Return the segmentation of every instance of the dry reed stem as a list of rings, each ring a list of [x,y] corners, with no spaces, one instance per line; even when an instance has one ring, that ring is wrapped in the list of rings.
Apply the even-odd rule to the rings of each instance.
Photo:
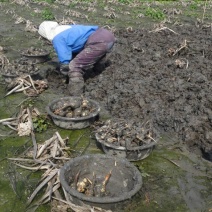
[[[204,6],[203,10],[203,14],[201,22],[203,23],[205,15],[206,8],[207,2],[207,0],[206,0]]]
[[[187,41],[186,38],[180,48],[176,49],[173,55],[173,56],[177,54],[178,52],[187,47]]]
[[[37,187],[31,195],[27,202],[27,205],[29,205],[35,197],[37,194],[46,184],[47,183],[54,177],[56,177],[54,176],[58,173],[58,169],[56,169],[52,171],[51,175],[50,175]]]
[[[4,118],[6,119],[1,119],[0,122],[1,123],[9,121],[13,121],[18,119],[16,118]]]
[[[167,27],[160,27],[162,28],[157,28],[154,30],[148,32],[159,32],[163,30],[167,30],[166,29],[174,33],[174,34],[178,34],[178,33],[171,29]]]
[[[43,145],[42,144],[37,153],[36,159],[37,158],[39,158],[44,151],[50,144],[56,140],[56,136],[53,136],[53,137],[45,141]]]

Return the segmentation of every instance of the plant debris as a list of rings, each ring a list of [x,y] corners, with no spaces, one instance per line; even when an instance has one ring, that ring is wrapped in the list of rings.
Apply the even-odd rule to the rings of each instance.
[[[115,146],[119,146],[126,147],[126,149],[131,149],[129,148],[137,147],[152,143],[152,142],[156,144],[157,142],[155,137],[154,139],[155,133],[150,123],[151,122],[141,123],[133,121],[131,122],[120,119],[116,119],[114,120],[108,120],[100,127],[96,127],[96,137],[101,140],[105,143],[113,144]]]
[[[5,96],[5,97],[14,93],[21,92],[28,96],[37,96],[41,93],[48,88],[48,85],[46,80],[33,80],[30,75],[24,75],[26,76],[16,78],[10,83],[7,86],[7,90],[9,90],[9,91]]]
[[[1,119],[0,122],[1,124],[6,126],[13,130],[15,130],[19,136],[27,136],[31,134],[33,127],[33,123],[31,119],[32,117],[34,118],[39,116],[40,114],[40,113],[37,108],[31,108],[31,110],[27,107],[21,107],[19,112],[17,116],[17,117],[8,118],[4,119]]]

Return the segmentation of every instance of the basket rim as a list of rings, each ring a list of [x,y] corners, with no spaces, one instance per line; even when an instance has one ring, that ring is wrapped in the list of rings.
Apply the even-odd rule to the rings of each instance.
[[[96,110],[92,113],[87,116],[82,117],[78,117],[72,118],[59,116],[54,114],[51,110],[50,107],[57,102],[63,100],[67,100],[72,98],[76,98],[78,99],[82,97],[76,96],[71,96],[67,97],[63,97],[56,99],[51,102],[46,106],[46,110],[47,112],[52,118],[66,121],[83,121],[94,117],[98,115],[100,111],[100,107],[98,102],[94,100],[87,98],[85,99],[92,103],[96,106]]]

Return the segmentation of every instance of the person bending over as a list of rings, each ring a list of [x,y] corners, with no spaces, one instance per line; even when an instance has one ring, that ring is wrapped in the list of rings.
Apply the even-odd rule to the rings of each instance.
[[[98,26],[82,25],[60,25],[56,22],[52,21],[44,21],[39,25],[38,33],[43,37],[47,39],[52,43],[58,57],[60,64],[60,70],[63,75],[68,75],[69,79],[68,89],[69,95],[79,96],[83,93],[84,87],[84,80],[83,75],[84,71],[92,67],[96,63],[104,57],[112,48],[115,42],[115,38],[114,34],[106,29],[102,28]]]

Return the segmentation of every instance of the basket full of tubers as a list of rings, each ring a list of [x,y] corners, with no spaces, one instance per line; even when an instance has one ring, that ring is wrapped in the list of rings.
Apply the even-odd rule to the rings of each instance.
[[[157,142],[156,135],[150,123],[150,122],[143,123],[139,123],[134,121],[128,121],[119,119],[108,120],[101,126],[97,129],[95,135],[97,142],[101,144],[102,149],[105,153],[109,155],[127,159],[130,161],[135,161],[142,160],[149,156]]]
[[[46,62],[49,58],[50,52],[49,52],[46,50],[38,48],[33,47],[29,47],[31,48],[26,49],[21,52],[22,58],[32,62],[32,64],[42,63]]]
[[[48,105],[46,109],[48,114],[52,119],[55,124],[60,127],[66,129],[80,129],[85,128],[89,126],[96,120],[98,116],[100,111],[100,107],[98,103],[96,101],[89,99],[81,97],[69,96],[71,97],[65,97],[57,99],[53,101],[49,104]]]

